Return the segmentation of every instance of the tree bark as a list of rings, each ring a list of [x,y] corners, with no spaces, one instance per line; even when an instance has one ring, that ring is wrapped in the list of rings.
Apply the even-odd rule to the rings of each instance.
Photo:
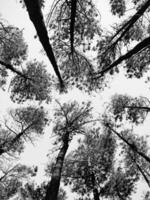
[[[54,55],[53,50],[50,44],[48,34],[44,21],[43,15],[40,7],[39,2],[38,0],[24,0],[26,6],[30,19],[34,25],[35,28],[37,32],[37,34],[42,45],[46,53],[48,58],[51,63],[56,74],[59,80],[61,88],[65,87],[61,76],[59,70],[56,60]]]
[[[63,142],[63,146],[61,148],[57,157],[56,163],[54,169],[52,173],[51,182],[50,180],[49,186],[47,190],[45,200],[57,200],[57,198],[59,190],[60,182],[61,178],[61,174],[64,161],[65,156],[68,149],[69,143],[68,145],[69,141],[69,133],[67,132],[64,137]]]
[[[94,200],[101,200],[99,198],[99,194],[98,190],[96,186],[95,180],[95,176],[93,172],[92,173],[91,175],[92,177],[93,191]]]

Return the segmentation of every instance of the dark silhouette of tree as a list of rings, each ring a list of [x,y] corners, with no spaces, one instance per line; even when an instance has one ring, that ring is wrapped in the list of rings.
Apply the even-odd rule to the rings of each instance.
[[[53,50],[50,44],[48,35],[45,24],[44,22],[42,13],[41,8],[39,1],[34,1],[24,0],[24,2],[26,6],[29,16],[34,25],[36,30],[39,37],[39,39],[51,63],[58,78],[60,83],[60,85],[63,89],[64,85],[64,84],[60,74],[56,60],[54,55]]]
[[[62,105],[58,102],[59,108],[57,108],[55,114],[54,113],[55,120],[54,124],[55,123],[53,131],[58,137],[58,138],[57,142],[60,143],[60,147],[58,155],[56,159],[56,162],[53,167],[51,174],[51,180],[50,182],[47,190],[45,199],[48,200],[52,200],[57,199],[58,192],[60,183],[62,170],[65,157],[66,154],[69,146],[69,144],[75,134],[82,134],[85,132],[85,128],[87,124],[93,122],[91,118],[91,111],[92,109],[89,103],[83,104],[81,107],[77,102],[67,103],[69,104],[65,103]]]

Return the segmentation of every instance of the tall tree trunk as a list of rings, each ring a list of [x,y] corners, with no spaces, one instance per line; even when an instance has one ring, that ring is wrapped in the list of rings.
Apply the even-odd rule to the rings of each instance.
[[[123,136],[120,135],[122,134],[120,134],[108,125],[107,125],[110,130],[115,134],[128,145],[131,149],[142,157],[148,162],[150,163],[150,158],[144,153],[138,150],[136,146],[135,146],[129,142],[128,143],[128,139],[127,141]]]
[[[136,162],[136,158],[135,160],[130,154],[130,156],[132,160],[135,164],[137,168],[140,172],[142,175],[148,186],[150,189],[150,184],[149,180],[146,175],[144,171],[140,165]]]
[[[60,150],[58,155],[54,169],[52,173],[51,181],[50,182],[49,186],[47,190],[45,200],[57,200],[57,198],[59,190],[61,175],[63,165],[65,156],[68,149],[69,143],[68,145],[69,141],[69,133],[66,133],[63,140],[63,145]]]
[[[64,84],[61,76],[59,70],[56,60],[54,55],[53,50],[49,41],[48,33],[44,22],[44,18],[41,10],[40,5],[38,0],[24,0],[24,2],[26,6],[30,19],[32,22],[35,28],[40,41],[47,55],[47,56],[51,63],[58,78],[60,83],[60,85],[63,89],[64,85]]]
[[[99,194],[98,190],[96,186],[95,180],[95,176],[93,172],[92,173],[91,175],[92,177],[93,191],[94,200],[101,200],[99,198]]]

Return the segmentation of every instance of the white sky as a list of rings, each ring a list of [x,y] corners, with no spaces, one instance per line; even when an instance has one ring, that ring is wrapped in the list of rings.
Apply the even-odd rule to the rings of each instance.
[[[131,79],[127,80],[125,77],[121,75],[117,75],[113,82],[111,83],[110,88],[106,88],[104,92],[96,94],[90,97],[86,94],[81,94],[81,92],[74,90],[60,98],[64,101],[74,99],[81,101],[84,100],[92,100],[94,106],[96,111],[97,112],[101,113],[103,107],[102,105],[105,101],[109,102],[109,99],[114,93],[127,94],[134,96],[147,96],[150,100],[150,95],[149,84],[145,84],[143,80]],[[3,18],[8,20],[9,24],[14,25],[24,30],[24,36],[26,41],[29,46],[29,60],[35,58],[39,60],[39,61],[43,60],[43,56],[39,53],[41,49],[41,45],[38,40],[33,38],[36,33],[32,23],[31,22],[25,9],[22,9],[21,5],[19,4],[17,0],[0,0],[0,12]],[[39,138],[36,146],[29,144],[26,149],[24,154],[22,156],[22,161],[27,164],[36,165],[40,166],[40,172],[38,176],[39,181],[43,174],[43,169],[47,160],[46,156],[48,152],[51,143],[49,138],[51,131],[51,127],[46,129],[45,136],[40,139]],[[108,27],[111,23],[117,19],[112,17],[109,10],[108,4],[106,0],[95,0],[97,7],[100,11],[101,15],[101,22],[103,26]],[[1,111],[0,113],[4,113],[8,107],[10,107],[12,104],[7,93],[0,90],[0,105]],[[147,120],[143,129],[143,125],[136,131],[140,131],[143,135],[146,131],[147,135],[149,132],[149,121]],[[45,56],[44,60],[49,66],[49,62]],[[73,142],[70,148],[76,146],[76,142]],[[73,195],[68,199],[73,200]],[[136,199],[137,197],[133,198]],[[141,199],[138,197],[139,200]]]

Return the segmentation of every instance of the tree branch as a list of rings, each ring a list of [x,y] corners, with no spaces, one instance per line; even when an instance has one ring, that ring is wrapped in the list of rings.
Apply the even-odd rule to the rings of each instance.
[[[129,30],[134,24],[144,13],[150,5],[150,1],[148,0],[137,12],[133,15],[131,19],[124,24],[116,33],[113,37],[112,37],[110,42],[122,31],[123,31],[116,41],[109,47],[108,48],[105,52],[105,54],[113,47],[117,44],[119,40],[121,40],[124,35],[125,35],[128,30],[129,32]],[[124,28],[124,32],[123,30]]]
[[[130,58],[131,57],[142,50],[150,45],[150,37],[148,37],[139,43],[132,49],[125,54],[120,57],[109,66],[104,69],[96,74],[100,74],[97,76],[93,78],[96,79],[97,79],[103,76],[105,72],[106,73],[107,72],[119,64],[123,61]]]
[[[0,59],[0,64],[4,66],[11,71],[24,78],[25,79],[26,79],[33,80],[27,77],[27,76],[23,74],[12,66],[11,64],[6,63],[1,60]]]

